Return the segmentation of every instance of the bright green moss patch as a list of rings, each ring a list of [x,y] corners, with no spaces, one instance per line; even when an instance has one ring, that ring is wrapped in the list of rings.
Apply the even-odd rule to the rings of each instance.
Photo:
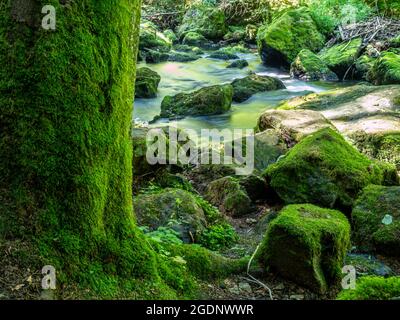
[[[264,63],[269,66],[282,66],[288,68],[302,49],[308,49],[314,52],[318,52],[323,47],[325,40],[324,36],[320,33],[314,21],[311,17],[306,8],[299,8],[301,9],[290,10],[274,21],[270,24],[266,24],[259,29],[257,37],[258,46],[260,54]]]
[[[372,185],[365,188],[362,194],[356,202],[352,214],[354,239],[361,249],[368,250],[375,250],[383,254],[395,256],[400,256],[400,187],[385,187]]]
[[[395,172],[395,167],[388,168],[367,158],[346,142],[340,134],[327,127],[305,138],[287,153],[283,159],[267,168],[265,175],[271,186],[286,203],[312,203],[327,207],[348,210],[362,188],[372,183],[379,184],[384,183],[389,171]]]
[[[354,290],[344,290],[338,295],[337,300],[385,300],[398,299],[400,296],[400,277],[393,277],[387,278],[372,276],[367,276],[361,278],[357,280],[356,287]]]
[[[377,85],[394,84],[400,84],[400,55],[392,52],[384,52],[381,56],[375,63],[371,69],[368,74],[367,79]]]
[[[352,79],[352,73],[347,73],[351,67],[358,57],[358,53],[360,48],[362,44],[362,38],[358,38],[347,42],[335,45],[329,48],[326,48],[318,54],[321,59],[339,78],[341,81],[346,74],[346,80]]]
[[[324,292],[340,278],[342,267],[346,253],[350,246],[350,226],[345,216],[339,211],[321,208],[308,204],[286,206],[271,223],[258,253],[258,258],[268,271],[275,271],[297,283],[308,287],[318,292]]]

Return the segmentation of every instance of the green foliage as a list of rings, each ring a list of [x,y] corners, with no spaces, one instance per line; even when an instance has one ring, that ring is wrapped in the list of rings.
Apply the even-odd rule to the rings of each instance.
[[[333,32],[335,28],[342,24],[346,24],[355,22],[359,22],[366,19],[371,15],[373,10],[362,0],[310,0],[309,5],[310,11],[313,18],[316,22],[320,31],[327,35],[329,35]]]
[[[340,300],[383,300],[398,299],[400,296],[400,277],[394,277],[386,278],[374,276],[365,276],[367,277],[362,277],[357,280],[356,287],[354,290],[349,289],[341,291],[336,299]]]
[[[286,206],[270,224],[258,254],[258,258],[268,270],[274,270],[298,283],[322,292],[335,283],[340,277],[345,256],[350,246],[350,225],[346,217],[339,211],[321,208],[308,204]]]
[[[368,73],[367,77],[368,81],[372,81],[375,85],[396,84],[400,84],[400,55],[392,52],[384,52],[376,61],[373,66]]]
[[[222,223],[211,226],[204,231],[201,236],[199,243],[203,246],[211,250],[216,251],[229,247],[237,241],[238,237],[234,228],[230,224],[226,223]]]
[[[149,229],[147,226],[143,226],[139,228],[145,233],[145,236],[150,238],[154,241],[158,242],[162,242],[174,244],[181,244],[183,243],[181,239],[179,237],[179,233],[172,229],[168,227],[160,227],[153,231],[149,231]]]

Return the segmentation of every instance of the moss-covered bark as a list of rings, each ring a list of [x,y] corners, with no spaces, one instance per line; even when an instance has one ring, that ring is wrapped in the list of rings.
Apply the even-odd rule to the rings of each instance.
[[[28,254],[35,254],[41,259],[37,266],[18,266],[24,268],[42,267],[41,263],[55,265],[59,289],[71,288],[75,284],[92,289],[87,295],[103,297],[123,294],[121,287],[137,298],[140,288],[153,286],[152,297],[173,297],[174,293],[161,281],[159,261],[136,228],[132,208],[131,184],[132,178],[132,148],[130,133],[139,19],[140,0],[81,0],[77,1],[39,0],[22,1],[13,0],[0,2],[0,129],[0,242],[23,240],[29,246]],[[54,5],[57,13],[56,31],[47,31],[41,28],[41,7],[48,4]]]

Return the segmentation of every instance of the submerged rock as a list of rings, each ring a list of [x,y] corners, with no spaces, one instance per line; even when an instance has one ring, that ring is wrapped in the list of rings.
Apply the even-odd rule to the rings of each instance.
[[[325,42],[325,38],[318,30],[317,26],[307,10],[304,7],[299,9],[291,10],[285,13],[270,24],[265,25],[260,28],[257,36],[260,55],[265,65],[275,67],[284,67],[289,69],[290,65],[295,59],[299,52],[303,49],[308,49],[314,52],[318,52],[323,46]]]
[[[197,60],[201,57],[200,56],[194,53],[188,53],[172,51],[169,56],[168,61],[177,62],[188,62]]]
[[[211,40],[215,40],[222,39],[227,32],[228,31],[226,23],[226,19],[224,13],[221,9],[212,6],[202,5],[198,5],[196,6],[192,6],[186,13],[184,17],[181,25],[178,30],[179,36],[182,37],[189,32],[195,32]]]
[[[175,96],[166,96],[162,102],[160,117],[167,118],[172,118],[178,116],[185,116],[189,115],[193,116],[200,115],[211,115],[220,114],[230,110],[233,96],[233,89],[231,85],[215,85],[217,86],[206,87],[194,92],[186,94],[187,93],[181,93]]]
[[[285,141],[286,145],[290,147],[299,142],[303,138],[324,128],[330,128],[335,129],[331,122],[324,117],[321,113],[310,110],[268,110],[260,116],[258,123],[258,130],[262,131],[270,129],[273,129],[282,140]]]
[[[133,199],[133,205],[139,226],[147,226],[151,230],[155,230],[161,226],[167,226],[179,233],[180,239],[187,243],[191,243],[206,229],[207,221],[203,209],[198,203],[195,197],[189,192],[179,189],[168,188],[160,192],[140,194]]]
[[[261,92],[283,89],[286,88],[282,81],[279,79],[267,76],[262,76],[255,74],[253,74],[244,78],[234,80],[232,83],[233,89],[234,91],[233,100],[237,102],[243,102],[247,100],[254,94]]]
[[[153,98],[157,96],[158,86],[162,78],[154,71],[146,67],[137,69],[135,87],[135,98]]]
[[[381,55],[381,57],[377,59],[373,66],[369,71],[367,76],[367,80],[377,85],[394,84],[400,84],[400,54],[396,54],[392,52],[386,52]]]
[[[346,217],[339,211],[321,208],[308,204],[286,206],[270,224],[257,256],[259,260],[269,272],[274,271],[295,282],[318,292],[326,292],[328,288],[335,285],[342,275],[341,270],[347,251],[350,247],[350,226]]]
[[[336,81],[339,79],[316,54],[307,49],[303,49],[298,55],[294,61],[291,65],[290,72],[291,77],[305,81],[316,81],[320,80],[329,81]]]
[[[356,202],[352,212],[352,216],[354,236],[354,240],[361,250],[374,250],[379,253],[391,256],[400,256],[400,187],[396,186],[388,187],[372,185],[365,188],[363,192]],[[385,219],[387,217],[390,219]]]
[[[358,57],[362,42],[362,38],[357,38],[347,42],[343,43],[332,46],[332,47],[323,49],[319,54],[320,59],[338,76],[341,81],[346,74],[346,80],[353,79],[357,79],[355,72],[354,76],[350,71]]]
[[[248,196],[244,187],[242,187],[238,179],[230,176],[221,178],[210,183],[207,188],[205,194],[205,198],[212,204],[219,208],[221,212],[235,217],[239,217],[251,213],[254,209],[250,197]]]
[[[249,64],[247,61],[248,60],[238,60],[234,61],[227,66],[227,68],[236,68],[241,69],[245,68],[250,65]]]
[[[336,208],[347,211],[351,208],[359,192],[369,184],[386,184],[391,185],[399,183],[395,167],[390,165],[376,162],[369,159],[360,153],[348,143],[344,139],[340,134],[330,128],[325,128],[303,139],[295,146],[280,160],[266,169],[265,175],[269,184],[287,204],[300,203],[311,203],[330,208]]]

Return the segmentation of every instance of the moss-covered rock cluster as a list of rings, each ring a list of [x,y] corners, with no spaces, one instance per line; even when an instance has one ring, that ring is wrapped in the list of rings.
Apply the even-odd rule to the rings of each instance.
[[[220,114],[228,111],[231,107],[233,93],[233,89],[231,85],[215,85],[217,86],[206,87],[192,93],[181,93],[175,96],[166,96],[162,102],[160,117],[166,118],[170,118],[188,116],[205,115]]]
[[[336,284],[341,275],[341,270],[347,251],[350,246],[350,226],[346,217],[339,211],[321,208],[308,204],[286,206],[270,224],[258,253],[258,258],[268,271],[274,271],[294,281],[319,292],[324,292],[331,286]]]
[[[263,26],[258,31],[257,39],[260,54],[264,63],[269,66],[289,68],[291,64],[302,49],[308,49],[313,52],[317,52],[322,49],[326,38],[318,31],[317,26],[305,7],[300,9],[290,10],[271,23]]]

